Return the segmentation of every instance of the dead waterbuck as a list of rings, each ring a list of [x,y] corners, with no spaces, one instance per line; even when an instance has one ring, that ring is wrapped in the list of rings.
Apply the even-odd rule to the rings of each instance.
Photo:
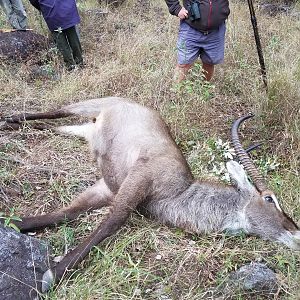
[[[235,121],[232,127],[232,141],[239,162],[229,161],[226,166],[235,185],[233,186],[198,181],[194,179],[183,155],[171,136],[168,128],[157,112],[126,99],[111,97],[110,98],[94,99],[69,105],[51,112],[34,114],[26,113],[1,119],[8,124],[16,124],[25,120],[62,118],[74,115],[79,115],[93,118],[93,122],[80,125],[55,127],[57,132],[80,136],[89,142],[91,153],[101,172],[102,178],[77,197],[70,205],[55,212],[40,216],[26,217],[15,224],[24,232],[35,230],[78,217],[81,213],[106,206],[111,207],[108,215],[88,238],[68,254],[54,267],[45,273],[43,279],[43,291],[47,291],[52,284],[60,280],[67,269],[72,269],[80,263],[94,246],[113,234],[124,224],[132,210],[137,210],[162,222],[198,233],[227,230],[232,231],[243,230],[247,233],[259,236],[264,239],[280,242],[295,250],[300,250],[300,232],[296,224],[284,213],[272,191],[268,189],[264,181],[239,141],[238,132],[239,125],[250,116],[242,117]],[[253,184],[248,180],[247,174],[251,177]]]

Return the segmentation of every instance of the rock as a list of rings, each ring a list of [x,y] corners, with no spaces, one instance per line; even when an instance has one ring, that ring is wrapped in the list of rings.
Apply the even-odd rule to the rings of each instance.
[[[32,31],[15,31],[1,32],[0,30],[0,57],[1,59],[17,61],[27,60],[33,58],[40,57],[40,52],[48,48],[47,38],[39,34]]]
[[[289,14],[290,10],[291,12],[291,7],[287,5],[280,5],[269,3],[261,3],[259,6],[260,11],[267,14],[271,16],[274,16],[278,14]]]
[[[279,285],[276,273],[269,268],[263,263],[251,262],[250,264],[242,266],[241,268],[236,271],[230,273],[229,275],[220,286],[209,290],[205,293],[205,299],[223,300],[232,299],[236,299],[235,296],[241,292],[246,295],[264,296],[268,296],[273,295],[278,291]]]
[[[295,7],[295,3],[291,2],[288,2],[284,4],[275,3],[271,2],[271,3],[264,1],[262,1],[259,5],[259,9],[261,13],[266,14],[272,17],[282,14],[287,15],[293,18],[300,19],[300,13]]]
[[[21,300],[38,299],[37,296],[41,288],[41,281],[43,273],[49,268],[48,262],[49,248],[47,243],[38,239],[19,233],[14,230],[0,226],[0,300]]]
[[[229,281],[228,282],[230,286],[234,285],[241,289],[254,291],[261,292],[273,293],[277,291],[278,287],[278,283],[276,275],[274,271],[273,271],[264,264],[263,263],[251,262],[251,263],[242,267],[236,271],[231,273],[229,277]]]

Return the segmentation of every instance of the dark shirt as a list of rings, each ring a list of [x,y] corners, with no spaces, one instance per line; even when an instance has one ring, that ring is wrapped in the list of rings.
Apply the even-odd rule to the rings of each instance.
[[[208,31],[216,29],[227,19],[230,12],[228,0],[198,0],[200,9],[200,15],[201,15],[200,19],[194,21],[188,18],[184,20],[184,21],[197,30],[202,31]],[[165,0],[169,10],[170,14],[177,16],[180,11],[182,6],[178,0]],[[183,6],[187,9],[192,0],[183,0]]]

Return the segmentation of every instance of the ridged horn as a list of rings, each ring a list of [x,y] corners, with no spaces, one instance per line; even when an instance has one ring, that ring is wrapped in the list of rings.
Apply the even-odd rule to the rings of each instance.
[[[263,192],[263,191],[267,190],[267,187],[264,179],[255,166],[252,161],[247,152],[243,148],[239,139],[238,133],[239,127],[244,121],[254,116],[253,114],[248,114],[250,115],[243,116],[236,120],[234,122],[231,129],[231,136],[232,142],[236,155],[236,156],[248,174],[251,178],[253,182],[253,183],[259,192]]]

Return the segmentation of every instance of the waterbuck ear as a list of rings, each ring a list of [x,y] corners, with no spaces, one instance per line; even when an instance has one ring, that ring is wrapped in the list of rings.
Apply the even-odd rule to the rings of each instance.
[[[254,186],[252,185],[248,179],[247,174],[243,168],[238,162],[232,160],[226,163],[226,167],[229,173],[230,177],[233,182],[237,187],[239,190],[243,191],[247,190],[248,191],[254,191],[256,190]]]

